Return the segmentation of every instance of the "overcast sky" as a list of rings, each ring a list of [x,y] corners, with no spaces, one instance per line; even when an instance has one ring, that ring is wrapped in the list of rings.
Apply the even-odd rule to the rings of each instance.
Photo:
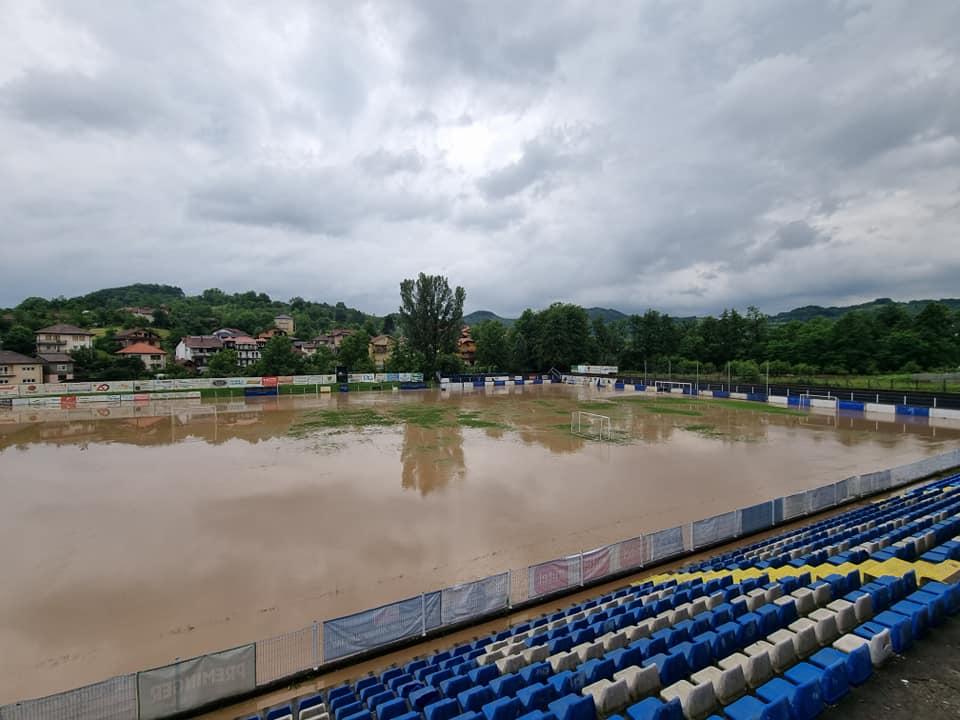
[[[809,303],[836,304],[885,296],[898,298],[960,296],[960,2],[938,1],[638,2],[317,2],[40,2],[0,0],[0,306],[31,296],[73,295],[137,281],[176,284],[193,293],[208,287],[337,301],[379,314],[397,308],[399,281],[420,271],[444,274],[467,289],[467,308],[510,314],[558,300],[636,310],[706,313],[755,303],[768,313]]]

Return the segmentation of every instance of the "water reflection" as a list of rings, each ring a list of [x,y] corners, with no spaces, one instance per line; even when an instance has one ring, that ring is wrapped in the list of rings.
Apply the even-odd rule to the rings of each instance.
[[[463,434],[459,426],[432,428],[417,427],[409,424],[404,427],[401,454],[402,471],[401,476],[401,486],[405,489],[418,491],[423,496],[446,487],[453,479],[462,480],[465,476],[466,468],[464,459]]]

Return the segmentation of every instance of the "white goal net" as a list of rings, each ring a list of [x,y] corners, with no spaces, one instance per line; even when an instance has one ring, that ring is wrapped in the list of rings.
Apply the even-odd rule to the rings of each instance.
[[[611,420],[609,416],[581,411],[573,411],[571,418],[571,425],[570,429],[572,434],[592,439],[601,440],[609,440],[611,437]]]
[[[658,392],[670,392],[692,394],[693,383],[688,382],[655,380],[654,385]]]

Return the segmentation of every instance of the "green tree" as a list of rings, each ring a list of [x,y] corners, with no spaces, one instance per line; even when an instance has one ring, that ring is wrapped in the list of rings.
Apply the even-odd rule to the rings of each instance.
[[[371,336],[365,329],[344,338],[337,354],[337,364],[344,366],[354,371],[371,371],[373,367],[372,361],[369,356],[369,345]]]
[[[584,309],[578,305],[559,303],[555,303],[540,313],[538,338],[539,354],[543,363],[542,369],[553,367],[560,369],[569,369],[572,365],[590,361],[592,342],[589,317]]]
[[[211,357],[207,367],[207,375],[211,377],[223,378],[226,377],[235,377],[242,374],[239,365],[237,351],[230,349],[225,349],[216,353]]]
[[[395,348],[386,364],[386,371],[391,373],[406,372],[424,372],[425,361],[422,354],[416,350],[405,340],[401,340]]]
[[[401,282],[401,302],[399,310],[400,323],[404,336],[415,351],[420,352],[423,356],[425,364],[424,372],[431,375],[438,367],[437,358],[442,354],[455,352],[456,341],[462,326],[465,291],[461,286],[452,291],[445,276],[420,274],[416,280],[406,279]]]
[[[923,364],[929,369],[944,369],[956,363],[958,359],[955,353],[955,344],[954,340],[957,330],[952,316],[948,307],[941,302],[933,302],[926,305],[915,319],[914,327],[919,337],[926,347],[926,355]]]
[[[507,331],[501,322],[494,320],[486,320],[472,327],[471,334],[476,343],[475,367],[489,371],[514,369],[510,365],[510,348],[508,344]]]
[[[2,349],[30,356],[34,355],[35,349],[35,335],[29,328],[23,325],[13,325],[3,338]]]
[[[539,321],[536,313],[528,307],[510,328],[507,335],[507,341],[509,349],[511,370],[534,370],[545,369],[539,355],[538,335],[539,331]]]
[[[331,349],[324,345],[320,345],[313,354],[307,357],[304,364],[304,368],[305,372],[313,374],[328,374],[334,371],[336,363],[335,357]]]
[[[268,376],[281,375],[293,375],[300,374],[303,362],[302,356],[295,351],[290,338],[283,336],[277,336],[270,339],[263,348],[260,361],[254,365],[255,373]]]

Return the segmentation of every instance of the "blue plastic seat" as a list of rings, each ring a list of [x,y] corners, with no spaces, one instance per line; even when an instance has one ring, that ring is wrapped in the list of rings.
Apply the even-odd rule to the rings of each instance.
[[[392,692],[388,690],[385,690],[368,697],[365,703],[367,707],[375,709],[380,705],[393,699],[397,696]]]
[[[519,701],[515,698],[509,698],[503,697],[486,704],[482,708],[483,716],[488,720],[516,720],[518,715],[520,706]]]
[[[584,680],[587,685],[592,684],[602,679],[612,679],[615,668],[613,660],[608,658],[594,658],[582,664],[579,669],[584,676]]]
[[[355,700],[355,701],[339,705],[334,712],[335,720],[342,720],[355,714],[362,712],[366,709],[362,703]]]
[[[440,690],[443,695],[448,698],[456,698],[458,694],[472,686],[472,682],[469,676],[465,675],[458,675],[443,681],[440,685]]]
[[[757,696],[768,703],[772,704],[785,701],[790,706],[791,720],[812,720],[824,709],[818,681],[805,682],[799,685],[789,682],[783,678],[777,677],[760,686],[756,692]]]
[[[393,700],[389,700],[375,707],[375,710],[378,720],[392,720],[408,712],[409,708],[406,700],[399,698]]]
[[[559,697],[574,693],[578,693],[584,688],[584,680],[583,676],[580,672],[568,670],[552,675],[546,683],[552,687],[556,696]]]
[[[756,697],[747,695],[724,707],[724,715],[731,720],[791,720],[790,708],[786,698],[781,698],[774,702],[766,702]]]
[[[410,694],[408,699],[411,705],[415,710],[423,712],[426,706],[432,704],[439,702],[443,699],[437,689],[432,687],[426,687],[414,691]]]
[[[489,683],[490,681],[499,676],[499,670],[495,665],[492,664],[488,665],[482,666],[468,672],[468,676],[475,685],[484,685]]]
[[[459,693],[457,698],[460,705],[465,712],[470,711],[479,712],[484,705],[489,703],[496,699],[492,690],[488,686],[483,685],[472,687]]]
[[[443,699],[425,706],[423,712],[426,720],[450,720],[460,714],[460,707],[456,700],[450,699]]]
[[[583,696],[575,694],[569,694],[549,703],[549,710],[556,716],[557,720],[596,720],[596,712],[592,695]]]
[[[540,661],[531,664],[519,670],[519,674],[525,684],[536,682],[544,682],[552,673],[552,668],[548,662]]]
[[[846,664],[844,660],[821,655],[821,664],[801,662],[784,671],[784,678],[798,685],[808,682],[818,682],[823,703],[834,705],[849,693],[849,683],[846,673]]]
[[[658,668],[658,672],[661,681],[661,685],[665,687],[674,683],[683,678],[689,674],[689,668],[682,653],[671,653],[669,654],[661,653],[645,659],[642,665],[647,666],[654,665]]]
[[[516,697],[521,706],[521,712],[528,713],[535,710],[545,710],[550,702],[555,698],[555,694],[550,686],[541,682],[535,682],[517,691]]]
[[[515,673],[510,673],[496,678],[488,684],[493,693],[495,698],[501,698],[515,695],[516,691],[525,684],[520,675]]]
[[[675,698],[669,702],[665,703],[658,698],[649,697],[627,708],[627,714],[630,720],[683,720],[684,716],[679,698]]]

